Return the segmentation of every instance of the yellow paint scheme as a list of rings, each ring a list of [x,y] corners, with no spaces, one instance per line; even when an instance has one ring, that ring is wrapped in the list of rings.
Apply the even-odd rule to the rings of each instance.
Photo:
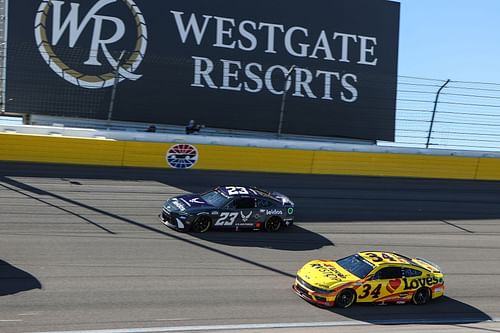
[[[442,156],[405,154],[354,152],[322,151],[309,150],[226,146],[211,144],[193,144],[199,152],[198,160],[192,169],[209,170],[291,173],[304,174],[320,174],[366,176],[413,177],[430,178],[494,180],[500,180],[500,158]],[[167,151],[177,143],[125,141],[118,141],[101,138],[87,138],[65,137],[58,135],[29,135],[13,133],[0,133],[0,160],[11,161],[54,163],[157,168],[170,168],[166,160]]]
[[[416,291],[422,288],[428,288],[431,292],[431,297],[436,298],[444,295],[444,278],[438,267],[422,259],[412,259],[390,252],[370,251],[356,253],[373,269],[364,277],[357,277],[340,266],[336,261],[326,260],[314,260],[307,263],[297,272],[297,277],[293,289],[303,298],[313,303],[325,306],[334,306],[337,295],[345,289],[352,289],[356,293],[356,302],[372,302],[381,303],[386,302],[405,303],[411,301]],[[402,275],[398,278],[384,278],[383,273],[395,268],[407,276]]]
[[[333,289],[348,282],[353,282],[360,279],[343,268],[334,261],[322,260],[313,260],[302,267],[297,274],[302,280],[318,288],[329,290]]]
[[[359,252],[358,255],[368,262],[374,266],[378,266],[387,264],[400,263],[406,264],[410,263],[410,259],[395,253],[390,252],[374,251],[366,251],[362,252]]]

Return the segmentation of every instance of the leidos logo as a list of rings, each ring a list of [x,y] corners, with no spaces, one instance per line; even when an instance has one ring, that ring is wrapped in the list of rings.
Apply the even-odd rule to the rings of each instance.
[[[35,38],[40,53],[52,70],[65,80],[73,84],[84,88],[95,89],[113,86],[115,69],[119,66],[119,78],[120,82],[126,79],[135,81],[142,76],[134,73],[142,62],[147,48],[147,28],[143,15],[133,0],[100,0],[95,3],[86,14],[82,14],[81,4],[55,0],[43,0],[39,7],[35,22]],[[124,59],[119,64],[119,56],[111,54],[109,48],[126,38],[126,25],[121,18],[98,14],[111,5],[116,6],[125,6],[131,13],[136,25],[129,29],[137,34],[135,40],[135,47],[132,43],[125,49],[134,51],[127,52]],[[81,61],[80,65],[75,63],[75,56],[67,55],[73,52]],[[82,50],[86,51],[81,59]],[[69,65],[66,59],[72,59]],[[90,38],[82,38],[83,34]],[[56,51],[62,49],[66,50],[63,52]]]

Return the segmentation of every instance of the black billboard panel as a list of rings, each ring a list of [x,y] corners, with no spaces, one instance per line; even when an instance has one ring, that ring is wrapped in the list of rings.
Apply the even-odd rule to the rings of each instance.
[[[254,1],[204,0],[32,0],[14,1],[9,2],[8,21],[7,99],[12,100],[6,107],[13,112],[106,119],[109,113],[112,88],[117,81],[116,98],[111,119],[184,125],[191,119],[211,127],[276,132],[284,108],[282,133],[394,140],[399,19],[399,3],[381,0],[314,0],[305,2],[293,0]],[[284,92],[287,100],[282,108]]]

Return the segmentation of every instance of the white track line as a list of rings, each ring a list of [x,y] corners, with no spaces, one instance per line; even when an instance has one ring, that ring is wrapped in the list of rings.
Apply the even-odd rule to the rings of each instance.
[[[200,331],[233,330],[256,329],[298,328],[330,327],[349,326],[366,326],[375,324],[379,325],[428,324],[465,324],[479,321],[484,323],[493,322],[500,322],[500,318],[494,318],[490,320],[481,320],[470,318],[471,319],[453,320],[399,320],[375,321],[371,323],[360,321],[344,321],[322,322],[298,323],[280,323],[258,324],[213,325],[166,327],[144,328],[111,329],[95,330],[62,331],[40,332],[35,333],[158,333],[179,332]]]

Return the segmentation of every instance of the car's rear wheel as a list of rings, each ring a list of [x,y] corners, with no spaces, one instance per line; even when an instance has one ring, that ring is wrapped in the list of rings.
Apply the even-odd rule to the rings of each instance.
[[[211,218],[205,215],[201,215],[196,218],[192,224],[191,229],[194,232],[198,233],[202,233],[206,232],[210,229],[211,225]]]
[[[274,216],[270,218],[265,222],[265,230],[269,232],[276,232],[280,230],[282,226],[282,220],[278,217]]]
[[[429,288],[421,288],[416,291],[412,298],[412,302],[417,305],[422,305],[428,303],[431,299],[432,298],[431,291]]]
[[[335,300],[335,306],[341,308],[347,308],[354,304],[356,299],[356,295],[354,291],[351,289],[345,289],[338,294]]]

